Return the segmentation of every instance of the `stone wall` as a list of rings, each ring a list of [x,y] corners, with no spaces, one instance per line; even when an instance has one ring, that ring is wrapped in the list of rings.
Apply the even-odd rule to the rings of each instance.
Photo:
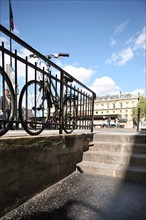
[[[29,199],[29,198],[43,190],[49,186],[64,178],[70,174],[75,171],[77,162],[78,163],[82,160],[83,152],[88,150],[89,142],[93,140],[93,133],[88,134],[70,135],[44,136],[40,136],[34,137],[30,136],[24,137],[20,137],[4,138],[0,139],[0,217],[6,213]]]

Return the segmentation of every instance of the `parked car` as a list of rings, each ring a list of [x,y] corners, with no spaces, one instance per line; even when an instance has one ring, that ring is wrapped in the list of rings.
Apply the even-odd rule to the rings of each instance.
[[[111,122],[110,124],[111,128],[115,128],[120,126],[120,125],[119,121],[118,123]],[[104,127],[108,128],[109,126],[107,122],[103,122],[105,123],[102,123],[100,127],[102,128],[106,128]]]

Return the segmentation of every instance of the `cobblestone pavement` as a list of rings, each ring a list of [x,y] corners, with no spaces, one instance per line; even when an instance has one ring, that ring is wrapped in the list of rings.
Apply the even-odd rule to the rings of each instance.
[[[1,218],[1,220],[58,220],[146,220],[146,185],[134,184],[135,183],[125,182],[116,178],[98,175],[91,175],[83,173],[76,172],[45,190],[41,193],[31,199],[27,202],[11,212]]]

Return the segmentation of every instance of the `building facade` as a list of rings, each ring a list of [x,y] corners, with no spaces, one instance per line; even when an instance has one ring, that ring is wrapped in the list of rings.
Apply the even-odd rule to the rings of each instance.
[[[104,96],[97,97],[95,101],[94,112],[94,124],[95,126],[99,126],[107,121],[109,117],[111,119],[111,123],[115,123],[115,119],[119,119],[118,120],[123,127],[128,128],[132,128],[133,126],[132,108],[137,106],[139,98],[139,94],[135,95],[129,94],[131,93],[126,94],[122,94],[121,91],[118,95]]]

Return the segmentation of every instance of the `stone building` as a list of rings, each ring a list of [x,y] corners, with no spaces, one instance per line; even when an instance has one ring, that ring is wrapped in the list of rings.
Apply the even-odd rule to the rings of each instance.
[[[95,126],[99,126],[104,123],[106,123],[108,118],[110,118],[113,125],[116,118],[120,123],[121,127],[130,128],[134,127],[133,126],[132,108],[137,106],[139,97],[140,94],[134,95],[129,93],[127,94],[122,94],[121,92],[117,95],[109,95],[97,97],[95,101],[94,114],[94,124]]]

